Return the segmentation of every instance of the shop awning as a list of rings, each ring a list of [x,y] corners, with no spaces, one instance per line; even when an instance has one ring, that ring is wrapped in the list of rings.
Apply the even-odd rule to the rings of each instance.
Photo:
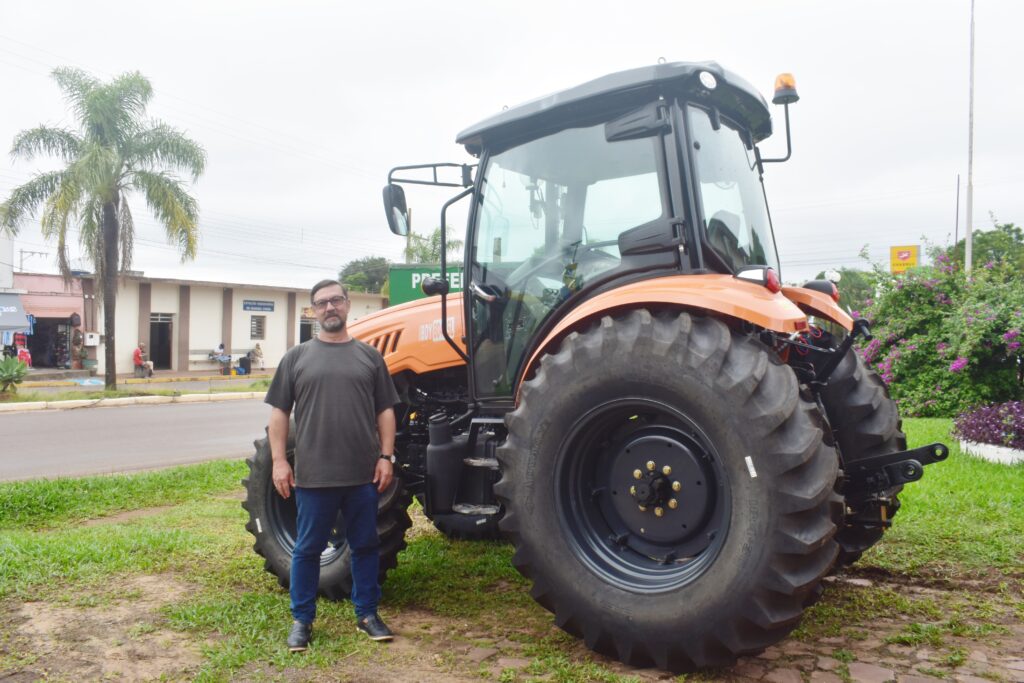
[[[0,332],[11,331],[26,331],[30,328],[19,294],[0,293]]]
[[[45,318],[68,318],[74,313],[83,314],[83,300],[81,294],[76,295],[70,294],[25,294],[20,296],[25,313],[34,315],[36,319]]]

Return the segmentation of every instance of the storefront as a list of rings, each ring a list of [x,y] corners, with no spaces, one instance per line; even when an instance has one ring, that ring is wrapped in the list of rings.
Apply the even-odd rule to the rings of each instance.
[[[25,313],[20,294],[14,293],[0,293],[0,343],[4,357],[17,357],[19,347],[24,349],[27,344],[28,335],[32,330],[31,321]]]
[[[84,309],[84,302],[81,281],[76,278],[67,283],[58,275],[17,273],[15,277],[16,285],[25,292],[20,298],[25,311],[32,321],[32,329],[27,338],[27,346],[32,358],[33,368],[80,368],[83,352],[82,316]]]

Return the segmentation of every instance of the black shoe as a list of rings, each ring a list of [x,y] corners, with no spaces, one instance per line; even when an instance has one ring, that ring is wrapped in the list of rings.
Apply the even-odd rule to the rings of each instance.
[[[301,652],[306,650],[311,639],[312,633],[312,625],[303,623],[296,620],[293,624],[287,640],[287,644],[290,652]]]
[[[393,640],[393,633],[385,624],[376,613],[357,619],[357,629],[367,634],[370,639],[376,641],[389,641]]]

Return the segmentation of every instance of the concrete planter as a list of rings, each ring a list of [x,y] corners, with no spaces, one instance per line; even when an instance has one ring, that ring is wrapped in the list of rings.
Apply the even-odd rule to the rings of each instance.
[[[1024,462],[1024,450],[1002,446],[961,440],[960,443],[961,452],[993,462],[1012,465]]]

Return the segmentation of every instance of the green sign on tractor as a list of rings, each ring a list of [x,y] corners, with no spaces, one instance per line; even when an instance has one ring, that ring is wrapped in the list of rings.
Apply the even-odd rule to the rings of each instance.
[[[392,265],[389,270],[389,301],[391,306],[423,298],[427,296],[422,290],[421,286],[424,278],[428,277],[441,278],[440,266],[436,264],[412,264],[408,265]],[[462,291],[462,268],[447,268],[447,277],[451,292],[457,292]]]

